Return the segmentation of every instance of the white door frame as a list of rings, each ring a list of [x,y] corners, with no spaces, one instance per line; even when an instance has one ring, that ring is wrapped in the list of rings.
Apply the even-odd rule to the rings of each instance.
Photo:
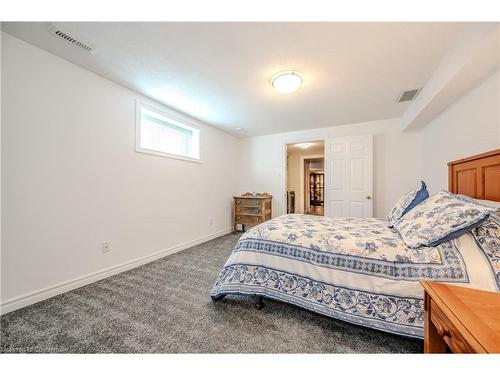
[[[284,206],[283,204],[282,211],[285,215],[287,211],[287,145],[301,143],[323,142],[324,147],[326,147],[327,143],[328,136],[321,137],[292,138],[281,141],[282,155],[282,184],[281,195],[283,198]],[[327,177],[329,177],[329,173],[325,167],[324,170],[324,186],[325,198],[326,200],[327,182]],[[323,158],[326,154],[324,149],[324,153]],[[303,172],[302,174],[302,180],[303,178]],[[326,157],[325,160],[326,163]]]
[[[300,207],[300,211],[301,213],[305,213],[305,203],[304,205],[306,195],[304,175],[305,173],[305,160],[314,159],[324,158],[324,152],[323,154],[319,154],[305,155],[300,158],[300,172],[299,181],[300,187],[303,192],[301,199]]]

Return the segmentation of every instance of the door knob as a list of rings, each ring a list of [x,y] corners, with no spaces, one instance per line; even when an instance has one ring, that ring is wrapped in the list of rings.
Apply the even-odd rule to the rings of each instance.
[[[369,200],[373,197],[371,195],[367,195],[366,198],[367,199]]]

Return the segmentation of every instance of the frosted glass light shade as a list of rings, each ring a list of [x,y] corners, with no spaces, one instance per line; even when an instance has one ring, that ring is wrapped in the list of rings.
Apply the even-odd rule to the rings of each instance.
[[[298,147],[302,149],[306,149],[312,146],[312,144],[310,143],[300,143],[302,144],[298,144]]]
[[[279,93],[286,94],[292,93],[298,90],[298,89],[302,83],[302,76],[298,73],[294,71],[289,71],[285,72],[281,72],[275,75],[271,80],[272,85]]]

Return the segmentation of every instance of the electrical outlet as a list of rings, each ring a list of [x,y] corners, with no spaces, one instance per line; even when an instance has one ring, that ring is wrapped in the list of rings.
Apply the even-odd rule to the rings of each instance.
[[[103,242],[102,245],[102,254],[107,253],[111,251],[110,243],[108,242]]]

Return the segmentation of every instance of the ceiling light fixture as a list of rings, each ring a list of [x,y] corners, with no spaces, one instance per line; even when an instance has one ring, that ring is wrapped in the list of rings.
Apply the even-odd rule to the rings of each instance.
[[[306,149],[312,146],[312,143],[300,143],[302,144],[298,144],[298,147],[302,149]]]
[[[303,79],[299,73],[295,71],[284,71],[286,72],[281,72],[272,77],[271,81],[271,85],[280,93],[285,94],[293,93],[299,88],[302,83]]]

